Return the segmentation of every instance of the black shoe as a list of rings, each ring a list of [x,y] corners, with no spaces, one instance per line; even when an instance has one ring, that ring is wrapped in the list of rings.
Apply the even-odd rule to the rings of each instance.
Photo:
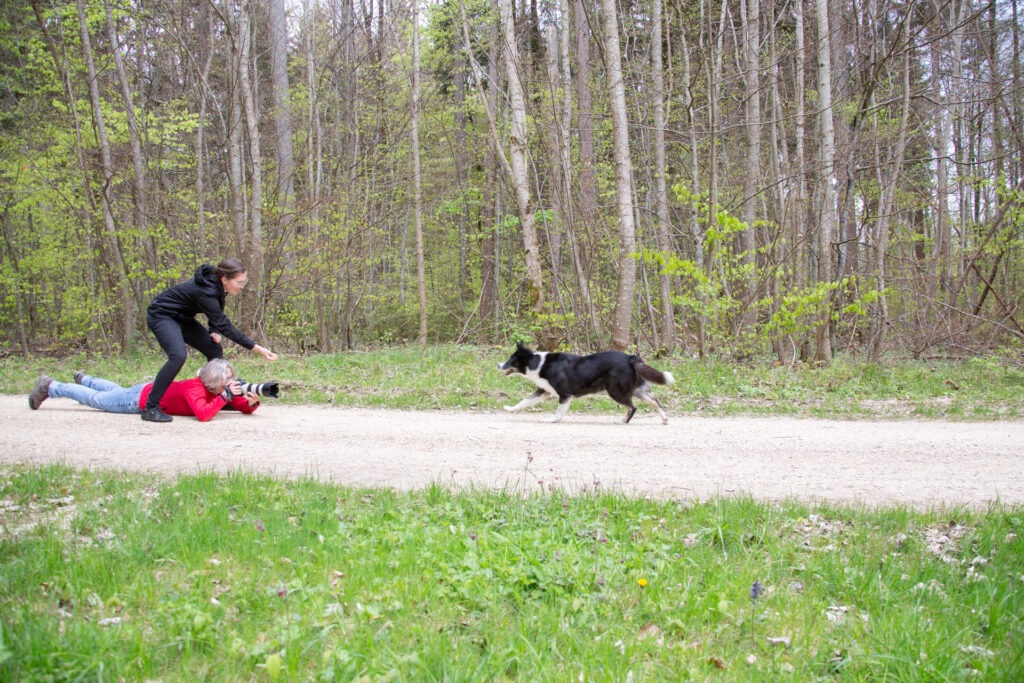
[[[85,373],[82,371],[76,371],[74,374],[74,380],[76,384],[82,385],[84,379]]]
[[[165,423],[173,421],[173,417],[165,413],[158,405],[154,407],[145,409],[141,414],[141,419],[144,421],[160,423]]]
[[[44,401],[49,397],[49,390],[50,384],[55,380],[45,375],[41,375],[35,386],[28,397],[28,402],[31,409],[36,411]]]

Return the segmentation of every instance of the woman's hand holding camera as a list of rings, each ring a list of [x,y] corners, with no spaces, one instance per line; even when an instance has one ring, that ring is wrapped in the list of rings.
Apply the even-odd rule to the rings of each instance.
[[[230,403],[233,398],[239,396],[244,396],[249,406],[256,406],[259,402],[259,396],[255,391],[251,390],[247,392],[244,390],[242,381],[235,379],[227,383],[221,395],[225,402]]]
[[[242,383],[237,380],[230,380],[225,386],[221,396],[226,402],[230,402],[233,397],[243,395]]]

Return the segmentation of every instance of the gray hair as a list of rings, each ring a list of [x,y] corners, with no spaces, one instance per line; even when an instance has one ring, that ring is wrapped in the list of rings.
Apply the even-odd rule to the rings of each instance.
[[[205,388],[212,393],[220,393],[229,381],[233,378],[234,372],[230,363],[222,358],[217,358],[209,361],[200,369],[199,376]]]

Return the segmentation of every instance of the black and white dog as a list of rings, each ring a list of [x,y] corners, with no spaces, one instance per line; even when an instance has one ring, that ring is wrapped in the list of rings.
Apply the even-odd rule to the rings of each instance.
[[[673,384],[674,379],[670,372],[663,372],[646,365],[640,357],[616,351],[607,351],[584,356],[558,352],[535,352],[519,342],[516,350],[507,361],[497,367],[507,375],[522,374],[539,388],[535,392],[514,406],[505,406],[506,411],[513,412],[536,405],[548,397],[557,396],[560,403],[551,422],[558,422],[565,416],[573,398],[605,391],[618,403],[628,408],[623,422],[628,424],[636,411],[632,398],[640,398],[656,408],[662,419],[662,424],[667,424],[668,418],[657,399],[650,393],[651,384]]]

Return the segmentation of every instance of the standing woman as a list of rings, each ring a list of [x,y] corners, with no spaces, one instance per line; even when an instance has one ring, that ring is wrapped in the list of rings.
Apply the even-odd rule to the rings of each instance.
[[[141,415],[143,420],[153,422],[169,422],[173,419],[160,408],[160,400],[185,364],[188,345],[205,355],[208,361],[223,357],[222,338],[226,337],[243,347],[259,353],[268,361],[276,361],[277,355],[270,350],[259,345],[235,327],[224,313],[226,295],[238,295],[248,282],[244,266],[238,258],[226,258],[215,267],[207,264],[201,265],[195,272],[194,278],[165,290],[154,298],[147,311],[147,323],[168,359],[156,376]],[[206,315],[209,330],[198,322],[195,317],[199,313]]]

